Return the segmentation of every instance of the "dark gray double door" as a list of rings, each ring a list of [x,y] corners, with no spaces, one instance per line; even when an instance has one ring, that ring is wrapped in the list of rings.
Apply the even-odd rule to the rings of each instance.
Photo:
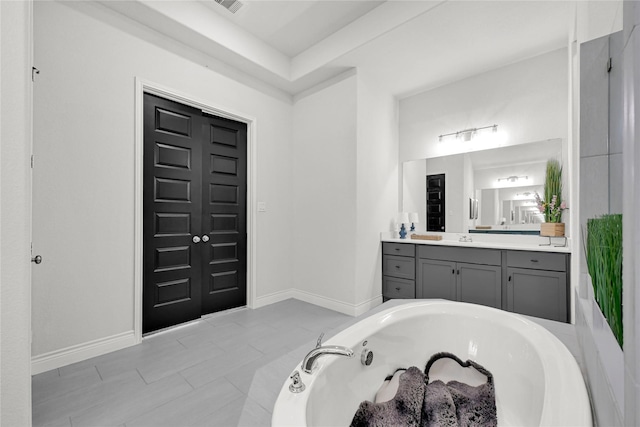
[[[206,114],[200,110],[145,93],[144,98],[143,258],[143,334],[195,319],[206,314],[246,304],[246,171],[247,124]]]

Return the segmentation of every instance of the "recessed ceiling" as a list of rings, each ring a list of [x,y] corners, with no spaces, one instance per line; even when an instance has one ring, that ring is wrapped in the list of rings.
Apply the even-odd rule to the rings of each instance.
[[[572,13],[571,2],[521,1],[447,1],[335,61],[336,64],[353,65],[366,69],[393,93],[401,97],[440,86],[541,54],[567,46]]]
[[[324,39],[380,5],[383,1],[346,0],[342,1],[311,1],[307,0],[291,1],[250,1],[240,0],[243,5],[235,14],[229,11],[214,0],[202,0],[202,2],[212,10],[264,41],[289,57],[293,57]]]
[[[245,4],[234,15],[212,0],[153,1],[145,0],[104,0],[99,3],[114,10],[271,86],[294,95],[352,68],[368,75],[375,84],[400,97],[439,86],[567,46],[575,15],[575,1],[488,1],[480,0],[460,1],[394,0],[384,1],[360,0],[331,1],[325,0],[303,1],[240,0]]]

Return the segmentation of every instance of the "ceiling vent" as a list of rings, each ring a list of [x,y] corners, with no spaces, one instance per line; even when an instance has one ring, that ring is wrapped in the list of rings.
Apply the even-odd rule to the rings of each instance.
[[[237,0],[215,0],[215,2],[221,5],[232,13],[236,13],[243,5],[244,4]]]

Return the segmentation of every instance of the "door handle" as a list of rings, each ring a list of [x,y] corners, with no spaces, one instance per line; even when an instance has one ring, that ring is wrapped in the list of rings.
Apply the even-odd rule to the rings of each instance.
[[[202,236],[202,241],[206,243],[207,242],[209,241],[209,236],[205,235]]]
[[[38,255],[37,255],[31,259],[31,263],[32,262],[36,264],[41,264],[42,260],[42,256]]]
[[[199,236],[194,236],[192,240],[193,242],[197,244],[197,242],[198,244],[201,240]]]

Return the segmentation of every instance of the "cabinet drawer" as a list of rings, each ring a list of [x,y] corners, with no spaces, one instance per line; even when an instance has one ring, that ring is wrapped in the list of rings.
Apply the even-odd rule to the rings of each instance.
[[[411,257],[415,257],[415,244],[391,243],[383,242],[383,255],[394,255]]]
[[[534,269],[538,270],[561,271],[566,271],[567,267],[566,254],[531,251],[507,251],[507,266],[510,267]]]
[[[442,246],[435,246],[421,245],[418,249],[418,258],[439,260],[461,262],[475,264],[494,265],[501,266],[501,250],[462,247]]]
[[[415,258],[406,257],[389,255],[385,255],[383,258],[383,275],[384,275],[407,279],[415,280]]]
[[[383,296],[387,298],[394,298],[415,299],[415,282],[411,280],[401,279],[389,277],[383,277]]]

